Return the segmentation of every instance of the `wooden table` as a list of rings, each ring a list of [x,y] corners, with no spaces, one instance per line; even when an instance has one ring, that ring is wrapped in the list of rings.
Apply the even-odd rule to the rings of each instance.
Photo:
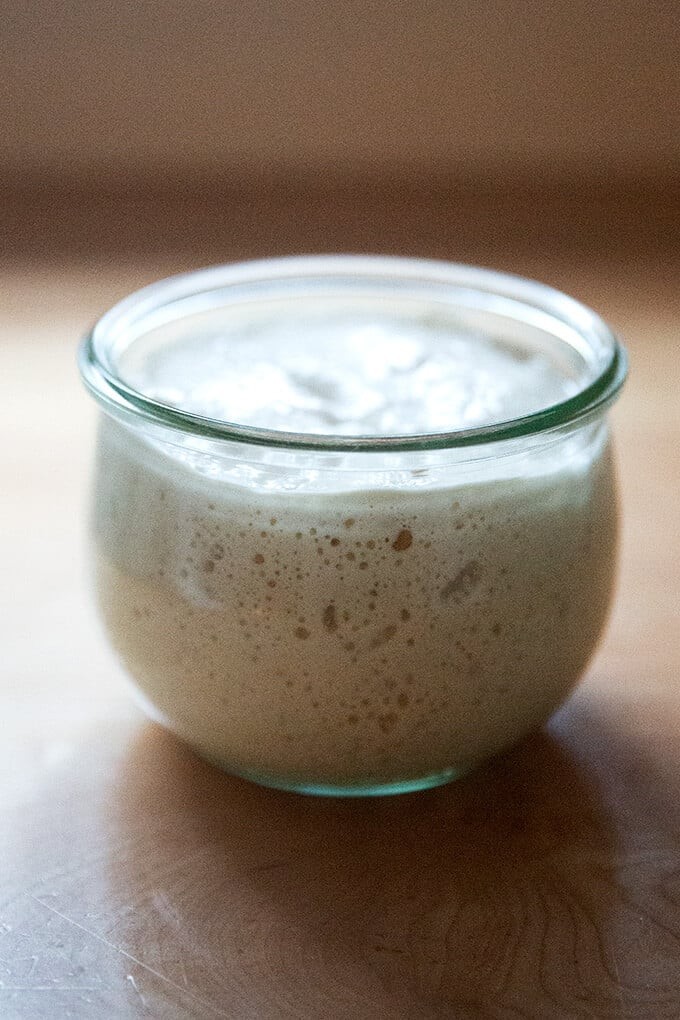
[[[219,773],[139,714],[98,626],[87,589],[85,540],[88,473],[95,415],[73,369],[76,340],[97,313],[128,290],[157,276],[216,258],[215,245],[204,250],[93,261],[73,252],[32,261],[26,253],[4,264],[0,347],[3,427],[0,510],[2,551],[0,692],[2,696],[0,871],[0,1016],[4,1019],[231,1017],[240,1020],[442,1018],[680,1017],[680,641],[678,624],[680,441],[677,265],[647,255],[620,263],[561,254],[470,249],[483,260],[543,278],[596,305],[628,339],[632,364],[630,383],[615,413],[624,515],[619,593],[608,634],[580,689],[546,729],[466,780],[428,793],[366,802],[314,799],[261,789]],[[435,253],[459,256],[455,243],[444,240]],[[235,244],[222,255],[251,254],[248,244]]]

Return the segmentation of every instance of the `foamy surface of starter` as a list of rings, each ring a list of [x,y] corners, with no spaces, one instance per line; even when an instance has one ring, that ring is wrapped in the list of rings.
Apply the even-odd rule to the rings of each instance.
[[[254,312],[252,306],[229,311],[216,328],[216,314],[198,317],[192,329],[187,323],[180,334],[169,340],[166,326],[161,346],[148,345],[144,354],[123,359],[122,372],[130,385],[160,402],[214,419],[275,430],[338,435],[381,435],[430,433],[486,425],[532,413],[573,395],[577,385],[561,373],[549,357],[514,343],[467,330],[443,314],[426,309],[406,317],[401,309],[377,306],[330,310],[305,301],[304,312],[281,302]]]

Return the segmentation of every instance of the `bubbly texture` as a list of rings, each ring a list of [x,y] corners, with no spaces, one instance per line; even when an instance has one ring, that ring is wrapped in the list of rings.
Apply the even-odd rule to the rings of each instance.
[[[103,614],[114,643],[148,703],[163,722],[210,759],[233,772],[268,783],[306,790],[370,792],[428,784],[456,774],[508,745],[545,720],[571,689],[592,653],[605,617],[611,589],[615,523],[611,458],[602,422],[555,441],[551,447],[506,458],[501,478],[488,466],[473,477],[453,466],[449,477],[427,482],[427,469],[413,488],[387,476],[383,485],[343,490],[339,473],[334,491],[315,491],[313,475],[303,492],[265,486],[261,463],[252,483],[204,470],[178,456],[178,447],[143,436],[106,418],[100,438],[96,517],[98,589]]]
[[[550,715],[576,682],[596,644],[609,604],[616,527],[613,479],[606,424],[600,419],[544,436],[510,440],[483,449],[368,453],[288,450],[226,442],[104,416],[100,435],[95,523],[99,601],[113,641],[151,710],[182,738],[230,771],[274,785],[316,792],[370,793],[416,788],[448,779],[515,741]],[[570,397],[583,382],[585,368],[569,345],[538,337],[539,327],[474,330],[475,319],[435,303],[321,297],[263,301],[159,324],[120,353],[117,368],[128,385],[163,403],[212,418],[277,430],[336,435],[409,435],[481,426],[529,414]]]
[[[545,352],[467,329],[450,315],[427,308],[403,310],[358,301],[355,308],[330,310],[327,302],[305,301],[301,309],[277,302],[234,310],[217,328],[207,315],[189,331],[183,330],[169,343],[164,333],[162,346],[122,363],[126,382],[153,399],[211,418],[277,430],[338,435],[381,435],[431,433],[489,424],[525,415],[565,399],[576,391],[575,381],[557,368]]]

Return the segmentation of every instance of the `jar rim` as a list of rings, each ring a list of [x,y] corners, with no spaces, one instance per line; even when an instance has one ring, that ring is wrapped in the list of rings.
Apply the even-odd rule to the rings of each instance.
[[[428,259],[364,255],[305,255],[230,263],[166,278],[133,293],[106,312],[83,339],[79,351],[79,367],[84,383],[101,405],[113,415],[135,418],[210,439],[287,449],[307,449],[322,452],[360,452],[421,451],[467,447],[536,435],[569,426],[602,411],[615,399],[627,375],[627,356],[623,344],[600,316],[583,304],[554,288],[522,277],[468,265]],[[157,400],[128,385],[116,370],[111,355],[143,324],[160,315],[170,322],[179,318],[188,300],[204,309],[220,307],[219,294],[233,294],[236,289],[269,282],[324,281],[337,283],[341,280],[350,285],[359,281],[450,287],[452,309],[466,301],[469,307],[494,310],[494,305],[513,309],[513,319],[528,324],[540,317],[542,328],[565,341],[565,331],[597,354],[597,376],[569,397],[528,414],[490,424],[447,431],[388,435],[346,435],[282,431],[207,417]]]

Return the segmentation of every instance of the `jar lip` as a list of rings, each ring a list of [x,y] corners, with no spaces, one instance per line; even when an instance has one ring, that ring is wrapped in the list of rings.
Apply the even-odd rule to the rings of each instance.
[[[605,322],[593,310],[554,288],[522,277],[468,265],[428,259],[364,255],[304,255],[233,263],[199,270],[161,280],[129,295],[103,315],[82,342],[79,351],[79,367],[84,383],[103,407],[114,415],[134,418],[211,439],[287,449],[307,449],[321,452],[376,451],[421,451],[467,447],[539,434],[568,426],[605,409],[615,398],[627,375],[626,349]],[[126,384],[116,371],[110,355],[125,336],[156,313],[165,311],[170,321],[177,316],[171,313],[189,299],[203,298],[214,303],[215,294],[240,286],[287,280],[400,282],[415,285],[448,285],[473,301],[495,300],[508,302],[521,311],[518,322],[538,315],[549,320],[554,336],[566,327],[592,350],[596,344],[602,352],[597,376],[570,397],[526,415],[486,425],[448,431],[387,435],[336,435],[281,431],[211,418],[157,401]]]

